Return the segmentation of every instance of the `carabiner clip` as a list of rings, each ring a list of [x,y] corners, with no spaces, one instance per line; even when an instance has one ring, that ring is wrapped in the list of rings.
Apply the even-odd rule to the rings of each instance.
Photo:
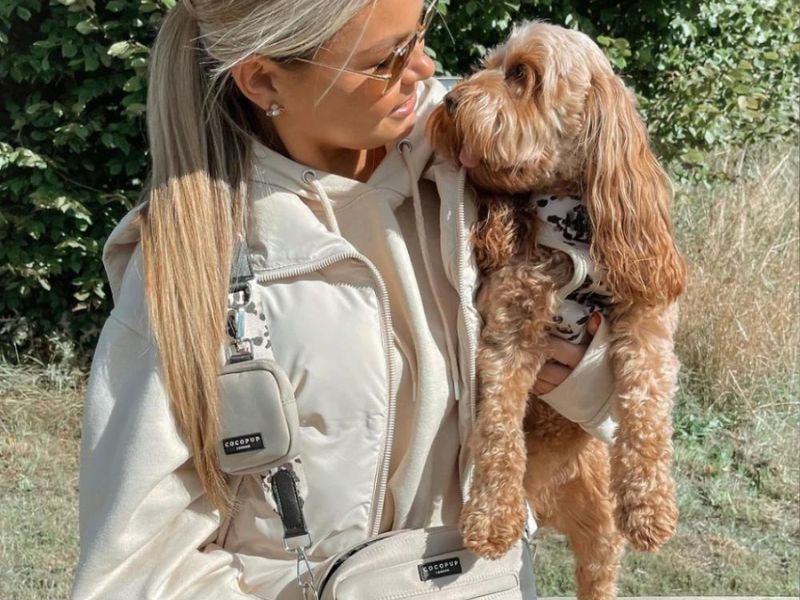
[[[314,579],[313,571],[303,548],[299,548],[295,550],[297,557],[297,579],[303,595],[304,600],[319,600],[318,593]],[[303,565],[305,568],[305,574],[302,570]]]

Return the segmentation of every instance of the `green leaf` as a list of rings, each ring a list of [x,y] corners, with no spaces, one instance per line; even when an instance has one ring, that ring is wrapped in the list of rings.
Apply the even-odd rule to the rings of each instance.
[[[134,76],[127,81],[123,86],[123,90],[130,93],[138,91],[143,88],[143,84],[142,79],[138,76]]]
[[[107,54],[111,56],[118,57],[124,57],[129,50],[130,42],[126,41],[121,41],[113,44],[108,49]]]
[[[697,165],[703,165],[705,158],[703,153],[696,149],[688,149],[681,157],[682,160],[687,163]]]
[[[84,67],[86,72],[91,72],[95,71],[100,67],[100,63],[97,57],[93,55],[84,57]]]
[[[90,33],[99,29],[93,18],[92,18],[79,22],[74,28],[80,33],[84,35],[88,35]]]
[[[77,47],[71,42],[66,42],[62,47],[62,56],[66,58],[71,58],[77,55]]]

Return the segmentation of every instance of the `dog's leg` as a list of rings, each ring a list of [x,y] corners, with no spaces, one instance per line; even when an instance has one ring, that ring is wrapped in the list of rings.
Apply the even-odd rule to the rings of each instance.
[[[605,444],[583,432],[574,432],[572,444],[562,443],[556,437],[553,447],[561,449],[557,456],[542,451],[542,446],[549,445],[545,436],[540,440],[528,438],[529,455],[532,463],[547,462],[543,470],[529,468],[526,478],[526,487],[530,500],[536,511],[537,522],[542,528],[551,527],[566,535],[574,555],[578,600],[613,600],[616,596],[616,586],[624,542],[614,523],[612,503],[609,492],[609,472],[608,451]],[[546,413],[543,425],[548,426]]]
[[[567,536],[575,557],[575,569],[578,600],[614,600],[617,594],[617,582],[624,542],[614,523],[613,508],[608,487],[608,452],[602,442],[593,439],[578,458],[576,476],[572,483],[561,488],[561,506],[567,507],[558,514],[559,525]]]
[[[547,277],[545,268],[521,264],[504,267],[488,276],[482,287],[477,302],[486,318],[478,350],[479,398],[478,413],[470,444],[476,462],[469,500],[462,509],[460,525],[465,545],[479,555],[490,558],[501,557],[521,537],[526,516],[523,482],[526,465],[526,451],[523,423],[528,396],[537,375],[547,358],[548,336],[546,328],[551,322],[555,300],[554,283]]]
[[[615,406],[618,427],[611,453],[611,490],[616,500],[615,517],[620,531],[638,551],[656,551],[675,533],[678,515],[675,484],[671,476],[673,431],[671,414],[679,364],[674,354],[672,337],[677,319],[677,309],[672,307],[666,311],[646,310],[630,311],[626,314],[614,315],[612,357],[617,384],[618,401]]]

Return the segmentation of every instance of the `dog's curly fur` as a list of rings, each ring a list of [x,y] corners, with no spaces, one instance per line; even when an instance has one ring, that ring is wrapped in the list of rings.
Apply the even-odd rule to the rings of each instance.
[[[478,193],[479,220],[472,233],[483,281],[476,301],[484,321],[478,352],[479,406],[471,445],[476,461],[470,498],[462,512],[460,525],[467,546],[480,555],[498,558],[520,538],[526,517],[525,496],[530,500],[540,525],[554,527],[567,535],[575,556],[578,598],[605,599],[616,597],[616,582],[624,537],[638,550],[655,551],[674,534],[678,514],[671,470],[672,399],[679,365],[673,351],[673,335],[677,319],[675,302],[685,286],[686,266],[675,245],[669,213],[671,190],[668,178],[653,155],[632,94],[616,75],[604,54],[586,35],[538,21],[518,26],[508,41],[489,56],[481,70],[455,87],[429,119],[428,131],[436,151],[475,164],[467,172]],[[557,290],[571,279],[573,265],[563,253],[537,245],[531,194],[576,194],[585,201],[592,227],[591,257],[604,270],[613,301],[608,313],[611,355],[617,394],[612,408],[619,424],[610,449],[556,412],[532,393],[533,383],[547,358],[548,332],[557,304]]]

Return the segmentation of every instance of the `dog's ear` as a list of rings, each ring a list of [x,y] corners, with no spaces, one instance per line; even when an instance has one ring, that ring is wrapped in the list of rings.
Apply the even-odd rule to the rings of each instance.
[[[673,302],[681,293],[685,284],[686,272],[685,262],[675,246],[669,212],[672,192],[669,180],[650,148],[647,131],[636,109],[635,97],[615,75],[596,75],[587,94],[583,144],[586,155],[584,193],[593,228],[591,253],[594,260],[607,270],[608,283],[616,301],[644,302],[647,306]]]
[[[521,235],[520,230],[520,224],[516,222],[511,198],[502,195],[483,192],[477,196],[478,219],[472,227],[471,238],[477,263],[480,269],[485,272],[494,271],[508,264],[518,247]],[[527,235],[523,234],[524,239],[528,239]],[[529,219],[531,226],[534,220]]]

